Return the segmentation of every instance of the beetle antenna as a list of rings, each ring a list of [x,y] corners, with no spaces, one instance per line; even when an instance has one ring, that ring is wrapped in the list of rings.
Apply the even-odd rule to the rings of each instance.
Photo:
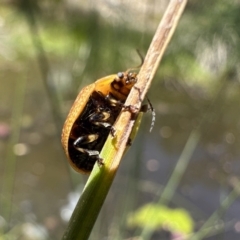
[[[141,63],[137,68],[143,67],[142,66],[144,62],[144,58],[139,49],[136,49],[137,52],[141,60]]]
[[[156,117],[155,109],[153,108],[152,104],[149,99],[150,98],[146,97],[149,104],[152,115],[152,119],[150,128],[149,132],[151,132],[153,128],[155,123]]]
[[[136,49],[136,51],[141,60],[141,62],[139,66],[133,68],[127,69],[126,73],[127,72],[134,70],[139,70],[139,68],[143,65],[144,61],[144,58],[139,49]]]

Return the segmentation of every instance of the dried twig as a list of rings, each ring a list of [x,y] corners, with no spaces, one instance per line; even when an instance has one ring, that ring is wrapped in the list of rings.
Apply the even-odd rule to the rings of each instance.
[[[104,160],[104,164],[101,168],[96,164],[90,176],[72,216],[63,238],[64,240],[77,239],[88,239],[102,205],[107,195],[109,189],[112,183],[122,157],[126,148],[127,142],[135,122],[131,119],[131,115],[130,111],[124,111],[120,114],[119,118],[114,126],[116,130],[116,137],[109,136],[101,152],[101,156]],[[148,90],[154,75],[157,69],[162,56],[171,38],[186,4],[187,0],[172,0],[157,30],[150,46],[143,65],[139,73],[137,83],[131,91],[129,96],[125,104],[135,106],[139,108]]]
[[[133,105],[139,108],[151,84],[152,80],[159,65],[160,61],[171,38],[175,30],[181,15],[188,0],[172,0],[169,5],[159,25],[151,43],[146,56],[143,64],[138,75],[138,80],[134,87],[131,91],[126,101],[125,105]],[[134,122],[130,120],[132,114],[128,112],[122,112],[122,113],[114,127],[118,130],[119,134],[117,132],[118,140],[116,146],[118,149],[117,154],[114,161],[113,168],[117,168],[121,159],[123,153],[129,136],[133,126]]]

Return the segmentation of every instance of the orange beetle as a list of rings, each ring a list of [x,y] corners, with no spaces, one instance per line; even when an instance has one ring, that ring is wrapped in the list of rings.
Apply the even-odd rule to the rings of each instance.
[[[91,84],[83,88],[79,93],[69,113],[64,125],[62,132],[62,139],[61,139],[63,147],[69,162],[74,169],[78,172],[85,173],[90,173],[96,161],[99,165],[103,165],[102,160],[99,155],[110,132],[114,136],[115,131],[113,126],[120,112],[131,89],[137,81],[137,74],[127,71],[125,72],[119,72],[118,74],[112,75],[102,78]]]

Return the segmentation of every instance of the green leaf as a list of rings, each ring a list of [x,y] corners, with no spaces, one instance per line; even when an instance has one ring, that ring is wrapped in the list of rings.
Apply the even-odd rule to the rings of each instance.
[[[140,208],[134,213],[131,214],[127,220],[128,226],[133,227],[138,227],[142,228],[147,226],[149,229],[156,230],[160,228],[165,229],[166,228],[172,232],[179,232],[185,234],[189,234],[193,232],[194,224],[193,220],[188,212],[184,209],[179,208],[173,209],[167,207],[163,205],[153,204],[146,204]]]

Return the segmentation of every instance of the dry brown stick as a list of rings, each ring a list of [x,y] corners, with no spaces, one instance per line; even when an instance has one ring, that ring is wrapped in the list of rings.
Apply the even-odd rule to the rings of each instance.
[[[138,75],[138,80],[134,87],[131,91],[126,101],[125,105],[133,105],[139,108],[151,84],[152,80],[159,65],[160,61],[171,38],[175,30],[182,13],[187,2],[187,0],[172,0],[169,4],[167,9],[159,25],[151,43],[146,56],[143,64]],[[116,134],[118,138],[115,145],[118,149],[117,153],[111,167],[111,170],[117,169],[126,145],[129,136],[135,121],[131,121],[131,113],[127,111],[122,112],[118,120],[115,125],[118,133]]]
[[[96,164],[87,182],[77,205],[72,216],[63,238],[64,240],[81,239],[88,239],[99,212],[111,185],[126,147],[134,122],[131,118],[131,112],[126,110],[121,113],[118,120],[114,126],[116,130],[116,137],[109,136],[101,152],[101,156],[104,160],[104,165],[100,168]],[[185,5],[186,5],[187,0],[172,0],[158,28],[150,46],[143,65],[138,76],[138,82],[132,90],[125,104],[128,105],[133,105],[139,108],[145,95],[148,90],[161,58],[174,31]]]

